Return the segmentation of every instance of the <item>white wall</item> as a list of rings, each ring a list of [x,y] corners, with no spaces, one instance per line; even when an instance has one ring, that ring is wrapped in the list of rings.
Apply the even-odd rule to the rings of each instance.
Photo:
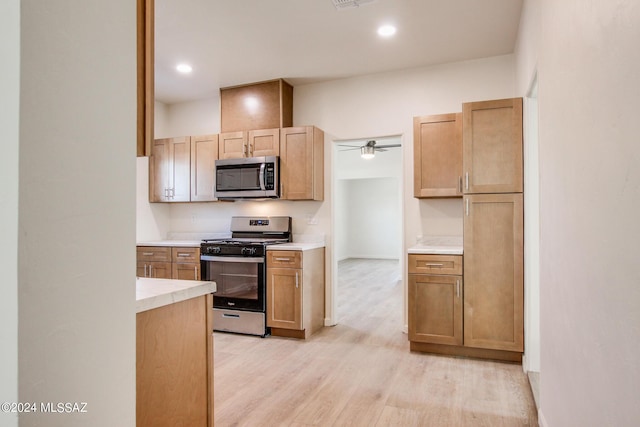
[[[365,76],[322,83],[297,86],[294,91],[294,119],[298,124],[313,123],[341,139],[353,139],[368,135],[402,135],[403,150],[405,225],[405,243],[412,246],[417,235],[462,235],[462,201],[441,200],[419,201],[413,197],[413,116],[461,111],[462,102],[503,98],[514,96],[514,57],[509,55],[478,60]]]
[[[0,358],[0,402],[18,402],[18,289],[18,218],[19,100],[20,74],[20,0],[10,0],[0,3],[0,56],[3,60],[3,66],[0,71],[0,132],[2,143],[2,156],[0,156],[0,180],[3,184],[0,188],[0,234],[2,241],[0,248],[0,271],[2,271],[2,296],[0,300]],[[19,424],[17,414],[0,412],[0,426],[15,427]]]
[[[396,259],[400,258],[401,248],[402,218],[400,208],[401,195],[399,190],[400,184],[398,178],[367,178],[345,180],[346,203],[345,234],[335,237],[339,240],[346,240],[346,247],[342,258],[363,258]]]
[[[524,249],[525,263],[524,268],[525,302],[525,354],[523,360],[523,370],[528,371],[540,372],[540,298],[539,263],[540,243],[539,220],[540,215],[539,194],[539,157],[537,80],[535,84],[536,93],[530,93],[536,77],[538,62],[538,47],[540,28],[540,5],[538,0],[528,0],[523,3],[518,36],[515,49],[516,57],[516,81],[518,94],[525,97],[523,108],[524,142],[524,209],[525,228]]]
[[[540,421],[543,426],[634,426],[640,424],[640,406],[638,400],[640,337],[640,268],[637,253],[637,237],[640,233],[637,213],[640,209],[640,145],[638,137],[640,54],[636,44],[640,38],[640,3],[630,0],[597,2],[541,0],[538,45],[540,173],[541,281],[541,348]],[[530,69],[518,69],[519,81],[527,81]]]
[[[135,190],[136,93],[136,9],[130,0],[97,0],[88,7],[64,0],[36,1],[22,0],[21,5],[21,57],[19,211],[19,402],[87,402],[87,413],[75,414],[36,413],[20,415],[20,426],[133,426],[135,422]]]

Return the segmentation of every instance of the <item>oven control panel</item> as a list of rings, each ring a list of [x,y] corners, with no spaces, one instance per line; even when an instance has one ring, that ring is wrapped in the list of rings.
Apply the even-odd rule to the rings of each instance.
[[[249,225],[252,226],[268,226],[269,224],[269,219],[252,219],[249,221]]]

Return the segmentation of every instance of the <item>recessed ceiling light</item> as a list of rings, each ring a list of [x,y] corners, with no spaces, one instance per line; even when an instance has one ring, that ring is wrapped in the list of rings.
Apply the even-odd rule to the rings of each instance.
[[[186,74],[192,72],[192,68],[190,65],[182,63],[183,64],[179,64],[176,66],[176,70],[181,73]]]
[[[392,25],[383,25],[378,28],[377,32],[379,36],[384,37],[389,37],[393,36],[396,32],[396,28]]]

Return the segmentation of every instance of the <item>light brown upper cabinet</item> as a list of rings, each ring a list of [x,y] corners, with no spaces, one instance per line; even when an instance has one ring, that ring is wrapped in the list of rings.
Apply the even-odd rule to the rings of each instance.
[[[462,197],[462,113],[446,114],[414,117],[414,197],[418,198],[451,197]]]
[[[290,200],[316,200],[320,201],[324,199],[324,132],[313,126],[283,128],[280,132],[280,165],[281,199]]]
[[[278,156],[280,152],[280,128],[265,129],[246,131],[227,132],[220,134],[219,155],[220,159],[267,156]]]
[[[522,103],[522,98],[463,103],[463,152],[464,194],[487,193],[511,193],[523,191],[523,172]]]
[[[169,138],[153,140],[149,168],[149,192],[150,202],[179,202],[202,201],[213,201],[218,200],[214,197],[215,171],[215,161],[218,155],[218,135],[198,136]]]
[[[190,168],[191,159],[190,161],[191,146],[189,137],[171,138],[157,139],[153,141],[149,163],[149,192],[150,202],[184,202],[190,200],[190,181],[191,177]]]
[[[190,201],[198,202],[205,201],[213,201],[218,200],[214,197],[215,183],[215,160],[218,159],[219,145],[219,139],[218,135],[205,135],[203,136],[194,136],[190,138],[191,148],[191,196]]]
[[[465,211],[464,224],[464,345],[477,348],[523,352],[523,195],[519,193],[511,194],[481,194],[464,196]]]
[[[289,127],[293,125],[293,87],[282,79],[268,81],[239,86],[220,88],[221,126],[221,133],[262,129]]]

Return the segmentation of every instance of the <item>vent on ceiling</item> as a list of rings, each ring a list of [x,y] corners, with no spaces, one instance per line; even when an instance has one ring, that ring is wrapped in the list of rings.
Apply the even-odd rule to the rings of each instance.
[[[344,9],[349,8],[359,7],[361,5],[375,1],[376,0],[332,0],[333,3],[336,8],[336,9],[340,10]]]

